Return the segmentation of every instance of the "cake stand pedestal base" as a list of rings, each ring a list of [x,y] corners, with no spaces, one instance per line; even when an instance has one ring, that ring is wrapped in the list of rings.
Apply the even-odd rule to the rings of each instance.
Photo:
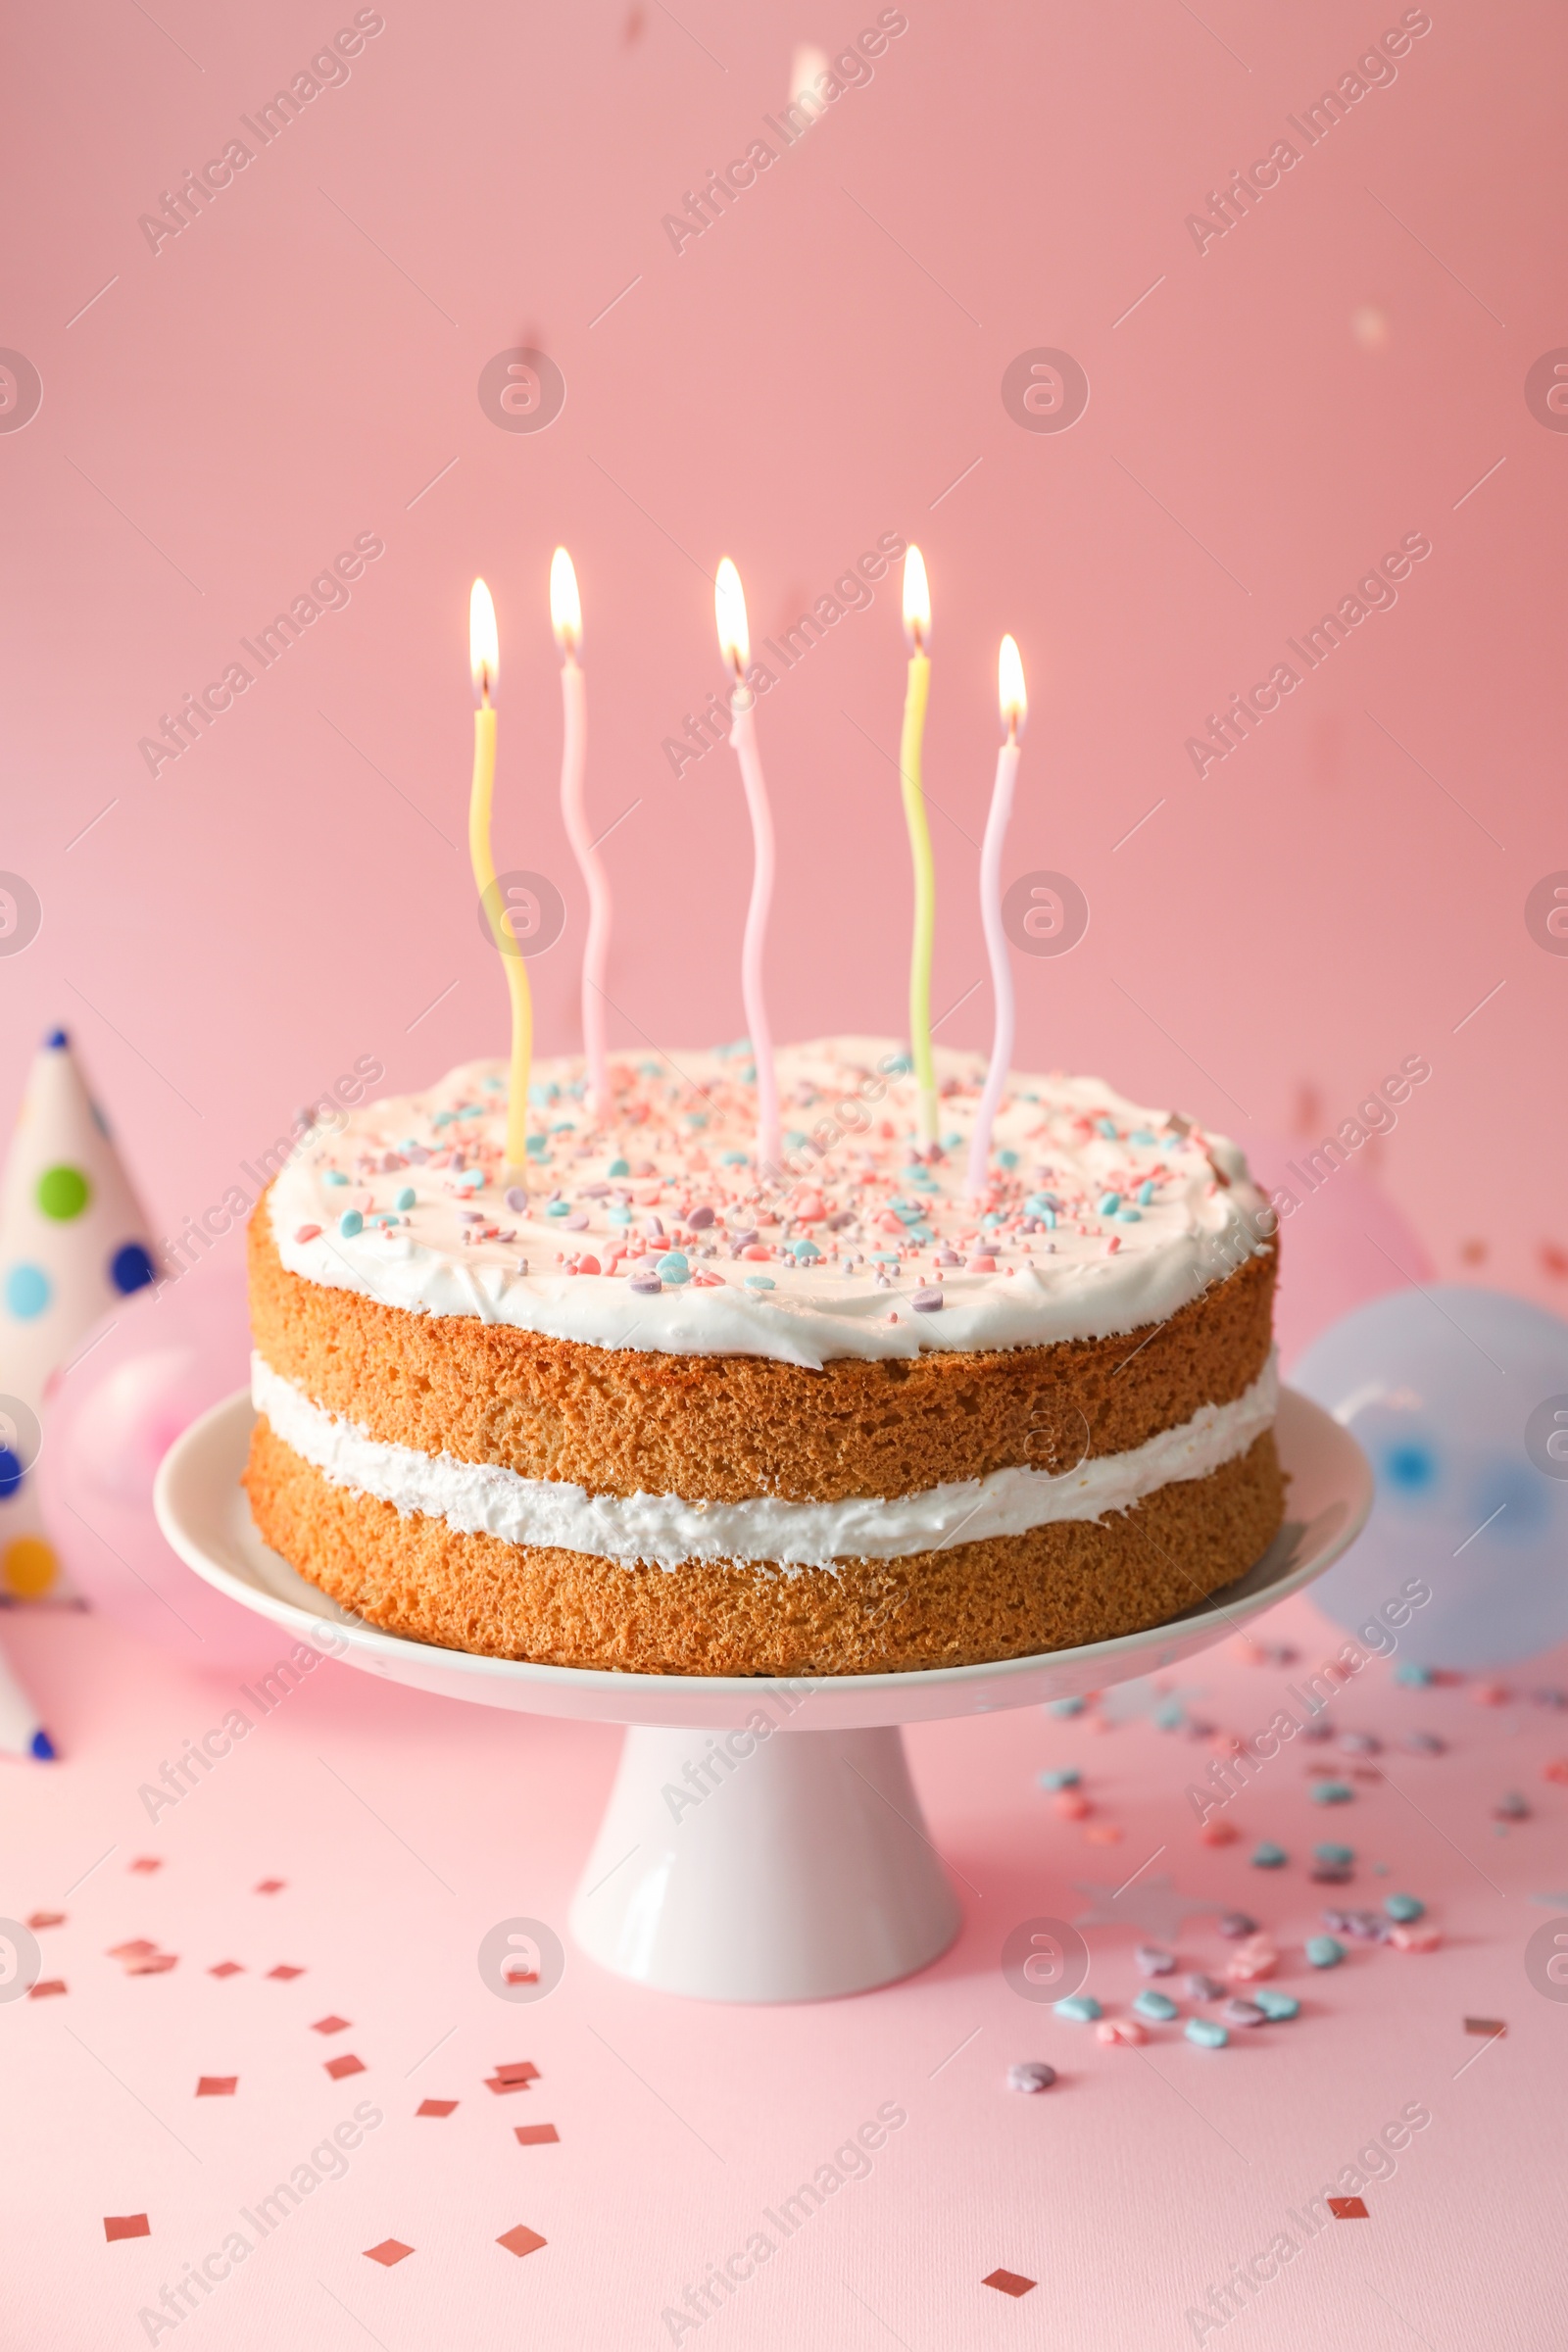
[[[951,1944],[960,1926],[960,1909],[925,1829],[898,1728],[773,1732],[769,1737],[634,1726],[628,1729],[614,1788],[570,1913],[577,1947],[606,1968],[658,1990],[731,2002],[773,2002],[835,1997],[889,1984],[930,1963]]]

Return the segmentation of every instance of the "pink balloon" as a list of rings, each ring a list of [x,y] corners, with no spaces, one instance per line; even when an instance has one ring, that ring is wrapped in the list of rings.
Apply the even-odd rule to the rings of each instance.
[[[170,1548],[157,1527],[151,1499],[154,1478],[168,1446],[203,1412],[248,1383],[250,1343],[243,1268],[237,1261],[201,1264],[172,1284],[135,1294],[113,1308],[48,1392],[37,1473],[41,1507],[50,1539],[84,1595],[112,1619],[191,1664],[249,1675],[268,1668],[280,1653],[277,1630],[201,1581]]]
[[[1268,1137],[1248,1140],[1245,1150],[1256,1183],[1266,1195],[1288,1190],[1297,1205],[1281,1207],[1281,1265],[1275,1328],[1285,1374],[1317,1336],[1355,1307],[1388,1293],[1436,1280],[1436,1272],[1422,1240],[1374,1181],[1349,1162],[1326,1174],[1308,1167],[1304,1156],[1313,1147]]]

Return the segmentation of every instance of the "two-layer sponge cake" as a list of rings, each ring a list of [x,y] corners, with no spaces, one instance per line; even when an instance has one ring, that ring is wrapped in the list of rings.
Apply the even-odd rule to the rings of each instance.
[[[754,1075],[744,1048],[615,1066],[613,1115],[600,1125],[583,1105],[579,1062],[535,1069],[539,1152],[523,1189],[506,1178],[503,1066],[464,1066],[427,1094],[382,1101],[308,1137],[258,1208],[250,1234],[257,1420],[246,1482],[258,1527],[275,1550],[348,1610],[421,1642],[562,1665],[692,1674],[858,1674],[997,1660],[1113,1637],[1174,1617],[1239,1577],[1265,1551],[1283,1520],[1271,1334],[1273,1224],[1234,1146],[1084,1079],[1015,1076],[996,1121],[989,1196],[968,1197],[963,1161],[984,1069],[975,1056],[940,1055],[942,1141],[919,1152],[908,1065],[885,1041],[845,1038],[780,1054],[786,1170],[756,1169]]]

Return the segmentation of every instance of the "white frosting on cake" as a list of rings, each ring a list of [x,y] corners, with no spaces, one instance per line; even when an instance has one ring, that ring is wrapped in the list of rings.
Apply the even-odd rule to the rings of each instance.
[[[571,1483],[527,1479],[502,1466],[469,1463],[376,1440],[357,1424],[321,1409],[257,1356],[253,1358],[253,1400],[277,1437],[335,1485],[390,1502],[402,1513],[438,1517],[458,1533],[486,1533],[510,1544],[558,1547],[621,1562],[673,1569],[691,1561],[740,1560],[830,1569],[841,1559],[891,1559],[1058,1522],[1100,1520],[1168,1484],[1204,1477],[1245,1451],[1274,1420],[1278,1390],[1274,1360],[1243,1396],[1222,1405],[1206,1404],[1189,1422],[1125,1452],[1093,1458],[1060,1477],[1021,1467],[899,1497],[805,1503],[766,1497],[736,1503],[704,1503],[669,1495],[598,1496]]]
[[[272,1235],[290,1272],[407,1311],[471,1317],[605,1348],[762,1356],[815,1368],[830,1359],[1044,1345],[1125,1333],[1166,1318],[1251,1255],[1273,1224],[1235,1146],[1087,1078],[1012,1076],[995,1121],[992,1193],[979,1202],[966,1194],[965,1154],[985,1070],[980,1055],[938,1051],[942,1142],[934,1158],[916,1154],[915,1088],[901,1049],[888,1040],[846,1038],[783,1049],[777,1055],[786,1167],[762,1172],[755,1164],[756,1082],[746,1048],[613,1060],[614,1116],[601,1126],[584,1107],[580,1060],[536,1063],[529,1125],[546,1147],[530,1163],[524,1198],[505,1172],[505,1064],[470,1062],[426,1092],[361,1106],[337,1130],[314,1129],[279,1174],[270,1199]]]

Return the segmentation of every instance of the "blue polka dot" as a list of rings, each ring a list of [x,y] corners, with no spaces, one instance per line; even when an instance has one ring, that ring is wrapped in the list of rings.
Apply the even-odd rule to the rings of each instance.
[[[10,1312],[19,1319],[29,1320],[41,1314],[49,1304],[52,1295],[52,1285],[42,1269],[29,1263],[20,1263],[11,1268],[5,1280],[5,1301]]]
[[[1394,1485],[1409,1493],[1422,1491],[1434,1484],[1437,1473],[1437,1463],[1431,1451],[1419,1443],[1406,1442],[1390,1447],[1384,1457],[1385,1473]]]
[[[11,1447],[0,1446],[0,1500],[9,1499],[21,1487],[24,1474],[24,1464]]]
[[[110,1275],[117,1289],[125,1296],[154,1282],[156,1271],[149,1252],[140,1243],[132,1242],[123,1245],[116,1251],[110,1263]]]
[[[69,1034],[62,1028],[58,1028],[48,1033],[43,1043],[47,1049],[56,1051],[69,1049]]]

